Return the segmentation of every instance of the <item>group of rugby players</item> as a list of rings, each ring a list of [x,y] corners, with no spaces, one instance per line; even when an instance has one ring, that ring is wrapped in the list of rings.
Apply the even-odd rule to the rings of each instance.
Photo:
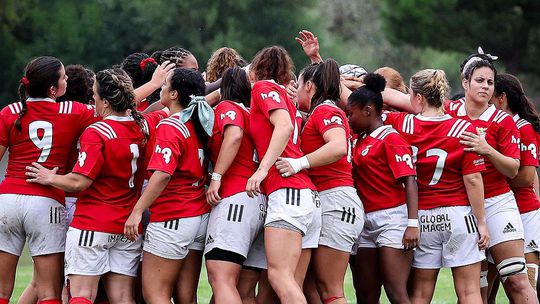
[[[460,67],[463,97],[450,99],[448,82],[443,70],[425,69],[412,75],[408,89],[397,71],[386,67],[369,74],[359,66],[339,66],[333,59],[321,59],[317,37],[303,30],[296,39],[312,62],[295,77],[293,62],[285,49],[277,46],[263,48],[249,64],[233,49],[221,48],[212,55],[205,73],[200,74],[197,59],[186,49],[175,47],[149,55],[134,52],[117,66],[94,73],[78,64],[65,67],[57,58],[45,56],[30,60],[19,85],[20,99],[0,111],[0,157],[9,157],[5,177],[0,186],[0,304],[8,304],[14,288],[17,264],[26,242],[35,267],[33,279],[18,302],[54,304],[125,303],[195,303],[203,255],[213,295],[211,303],[345,303],[344,280],[348,266],[352,271],[357,303],[379,303],[382,286],[392,303],[431,303],[440,268],[451,268],[458,303],[492,303],[500,281],[511,303],[538,303],[536,292],[539,259],[540,219],[537,172],[540,119],[516,76],[496,73],[494,57],[479,50],[465,59]]]

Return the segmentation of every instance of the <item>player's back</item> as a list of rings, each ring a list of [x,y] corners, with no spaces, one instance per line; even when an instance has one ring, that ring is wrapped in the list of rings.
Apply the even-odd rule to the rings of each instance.
[[[387,117],[387,123],[392,124],[412,146],[413,154],[416,164],[419,193],[419,205],[421,209],[429,209],[442,206],[462,206],[469,205],[468,199],[463,180],[463,176],[484,169],[483,158],[477,154],[465,151],[459,137],[466,131],[472,132],[474,130],[470,123],[464,120],[453,118],[449,115],[430,117],[401,113],[389,113]]]
[[[0,145],[6,146],[9,151],[9,158],[6,173],[6,178],[0,186],[0,193],[11,193],[51,197],[62,203],[64,195],[62,191],[56,188],[27,183],[25,173],[25,167],[32,164],[32,162],[37,162],[47,168],[59,168],[58,174],[64,174],[67,159],[74,141],[80,136],[84,128],[96,120],[93,107],[76,102],[69,101],[56,103],[54,100],[46,98],[29,98],[26,103],[27,109],[20,121],[20,131],[15,127],[15,123],[23,107],[21,102],[10,104],[0,112]]]
[[[95,123],[88,127],[81,137],[80,142],[81,147],[78,160],[72,172],[81,174],[93,180],[91,186],[80,193],[72,226],[79,229],[88,230],[93,230],[111,233],[122,233],[124,224],[139,196],[144,174],[142,164],[145,150],[144,145],[145,139],[141,129],[131,117],[108,116],[104,121]]]

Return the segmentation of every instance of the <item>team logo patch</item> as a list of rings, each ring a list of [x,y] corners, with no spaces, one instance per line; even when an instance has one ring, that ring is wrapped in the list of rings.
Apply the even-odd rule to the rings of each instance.
[[[515,232],[517,231],[514,226],[510,223],[508,223],[505,228],[504,227],[503,233],[508,233]]]
[[[228,117],[232,120],[235,120],[236,116],[236,112],[231,110],[229,111],[227,111],[224,115],[223,112],[220,116],[220,117],[222,120],[226,117]]]
[[[372,145],[367,145],[364,150],[362,150],[361,154],[362,156],[366,156],[368,154],[369,150]]]
[[[343,125],[343,122],[341,118],[337,116],[333,116],[329,119],[323,119],[323,123],[327,126],[331,124],[334,124]]]

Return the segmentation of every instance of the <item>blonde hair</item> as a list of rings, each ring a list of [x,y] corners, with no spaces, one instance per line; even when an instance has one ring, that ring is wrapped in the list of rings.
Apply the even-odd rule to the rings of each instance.
[[[401,74],[396,70],[390,67],[385,66],[378,69],[373,73],[375,73],[379,74],[385,78],[387,87],[394,89],[406,94],[408,93],[408,89]]]
[[[414,74],[411,78],[410,83],[411,89],[414,93],[419,94],[425,97],[429,105],[435,107],[441,107],[446,99],[447,99],[450,92],[450,88],[444,71],[435,69],[425,69]]]
[[[223,74],[228,68],[237,67],[237,66],[241,67],[245,66],[245,62],[243,58],[239,55],[237,51],[231,48],[227,47],[222,47],[214,52],[209,60],[208,60],[206,72],[206,81],[213,82],[221,78]]]

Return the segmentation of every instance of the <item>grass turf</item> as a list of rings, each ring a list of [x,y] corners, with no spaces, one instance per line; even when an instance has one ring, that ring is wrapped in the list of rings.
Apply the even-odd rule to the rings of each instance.
[[[432,303],[456,303],[457,299],[454,291],[451,272],[447,268],[440,271],[436,289]],[[32,264],[27,251],[25,250],[20,260],[17,270],[16,280],[14,292],[11,298],[11,303],[17,303],[19,297],[30,281],[32,277]],[[202,269],[198,293],[198,302],[202,304],[209,302],[212,292],[208,282],[205,268]],[[345,292],[349,303],[355,303],[355,296],[350,270],[345,277]],[[501,287],[497,297],[497,303],[509,303]],[[390,303],[383,292],[381,299],[381,303]]]

